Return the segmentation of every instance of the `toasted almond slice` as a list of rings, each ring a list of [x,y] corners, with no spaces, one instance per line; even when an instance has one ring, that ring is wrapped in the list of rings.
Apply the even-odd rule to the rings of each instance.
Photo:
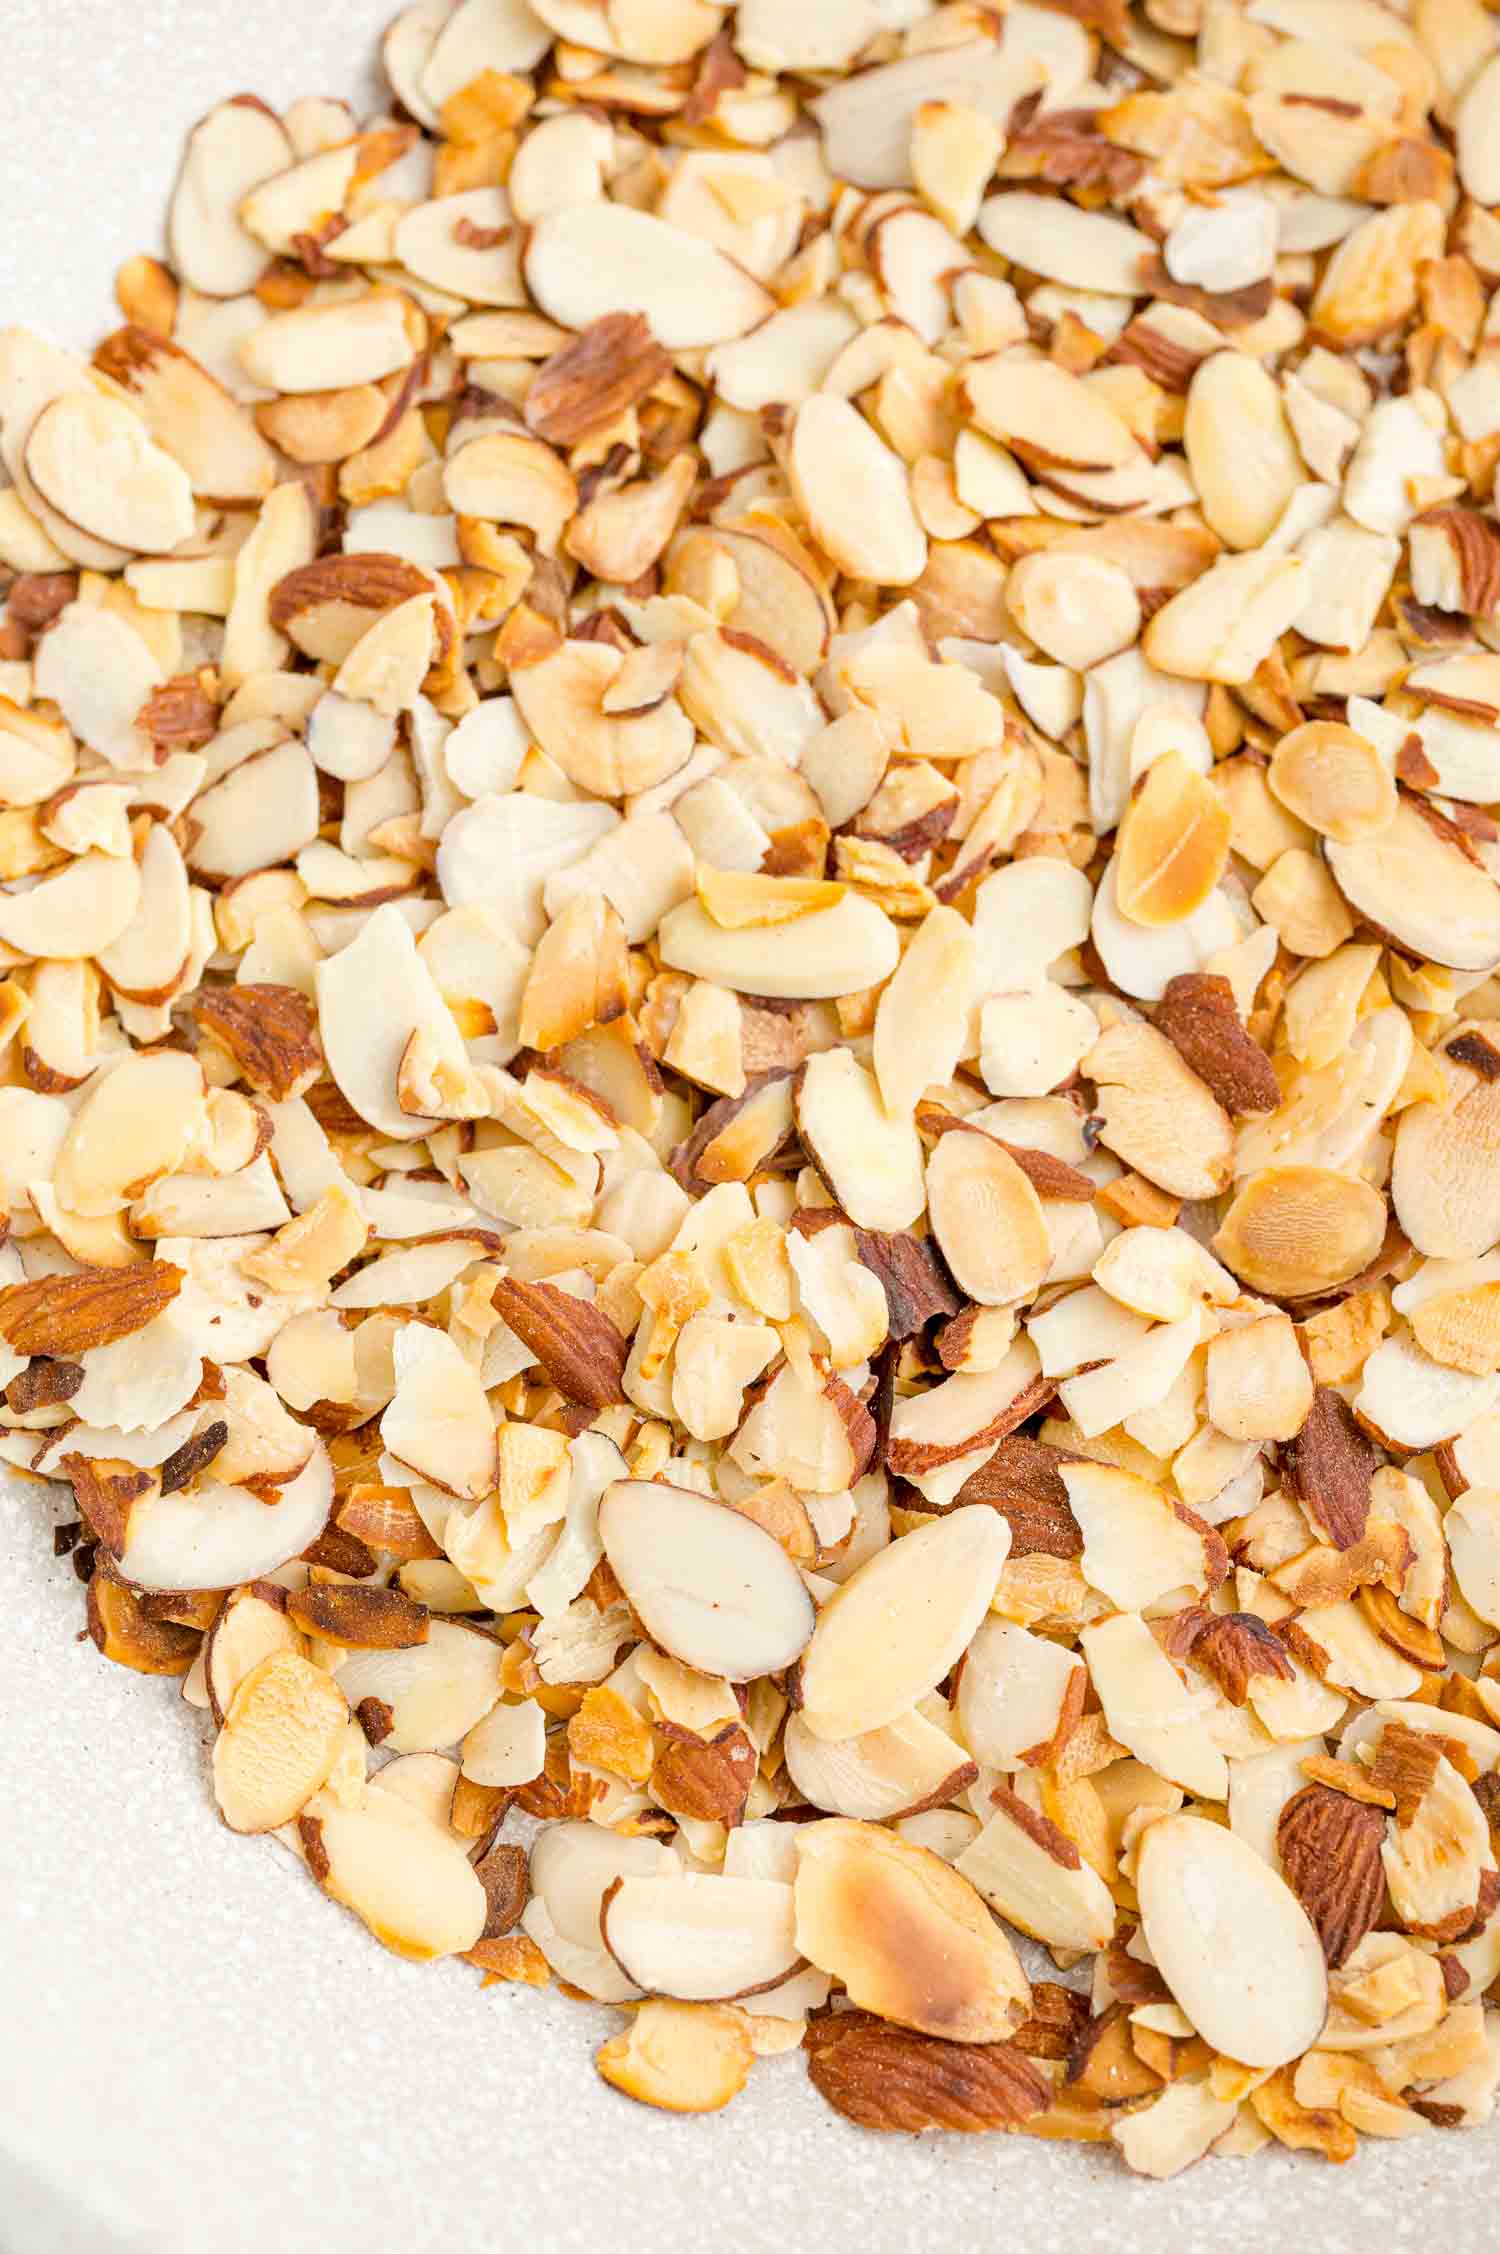
[[[787,471],[800,506],[816,539],[840,568],[852,576],[887,585],[907,585],[921,574],[927,559],[927,540],[914,511],[904,465],[849,402],[821,392],[805,401],[796,414]]]
[[[872,1059],[886,1110],[895,1117],[912,1112],[925,1089],[949,1081],[968,1037],[975,966],[971,928],[954,910],[938,907],[928,914],[882,995],[876,1017]]]
[[[1334,722],[1305,722],[1282,738],[1272,757],[1266,780],[1279,800],[1303,821],[1339,844],[1353,844],[1380,834],[1395,818],[1398,802],[1394,780],[1373,744],[1350,728]]]
[[[686,901],[663,917],[657,939],[664,964],[747,994],[790,1000],[830,998],[882,983],[899,960],[900,944],[895,927],[874,901],[849,893],[835,906],[801,917],[789,925],[728,932],[719,927],[696,900]]]
[[[307,1862],[325,1891],[358,1914],[377,1939],[398,1955],[420,1962],[470,1949],[483,1931],[489,1909],[485,1890],[459,1843],[393,1792],[370,1791],[361,1807],[344,1807],[326,1793],[302,1814],[301,1831]]]
[[[1038,1195],[1020,1166],[1001,1143],[983,1132],[959,1127],[942,1135],[927,1160],[926,1193],[933,1232],[953,1275],[966,1295],[984,1305],[998,1306],[1029,1297],[1036,1291],[1052,1262],[1051,1240]]]
[[[858,1227],[895,1231],[910,1227],[918,1218],[925,1202],[920,1141],[911,1120],[885,1114],[874,1079],[848,1050],[830,1050],[808,1059],[796,1089],[796,1115],[801,1139],[847,1214]]]
[[[195,1059],[180,1052],[161,1050],[127,1057],[93,1086],[75,1115],[58,1154],[52,1184],[66,1210],[87,1217],[118,1212],[162,1175],[174,1172],[193,1142],[203,1119],[204,1091],[202,1069]]]
[[[1367,1183],[1319,1167],[1270,1167],[1253,1175],[1239,1191],[1212,1243],[1216,1254],[1252,1288],[1281,1298],[1329,1291],[1357,1274],[1373,1260],[1384,1239],[1387,1221],[1385,1199]]]
[[[1276,2067],[1298,2056],[1318,2038],[1328,2009],[1327,1974],[1317,1933],[1291,1890],[1262,1857],[1229,1830],[1191,1814],[1170,1815],[1149,1827],[1141,1839],[1136,1880],[1146,1938],[1166,1983],[1194,2026],[1215,2049],[1252,2067]]]
[[[1200,364],[1189,385],[1184,430],[1184,452],[1209,525],[1233,550],[1253,549],[1269,538],[1305,474],[1274,379],[1259,361],[1233,350],[1214,353]]]
[[[211,297],[232,298],[251,289],[267,263],[264,248],[251,237],[237,217],[241,200],[259,183],[291,165],[295,154],[282,124],[263,104],[249,98],[227,101],[208,113],[190,133],[169,214],[168,235],[174,267],[191,288]]]
[[[975,1766],[947,1732],[916,1709],[895,1721],[846,1740],[830,1741],[815,1737],[799,1712],[787,1716],[783,1744],[788,1776],[813,1806],[837,1815],[874,1823],[887,1822],[958,1797]]]
[[[1168,675],[1235,686],[1249,681],[1282,633],[1295,621],[1311,588],[1310,568],[1301,557],[1264,548],[1221,559],[1153,615],[1140,646],[1149,663]]]
[[[939,1857],[873,1825],[837,1819],[800,1828],[795,1888],[797,1944],[807,1959],[842,1982],[852,2002],[900,2025],[958,2042],[1005,2041],[1031,2010],[1031,1991],[1013,1948],[970,1884]]]
[[[249,1669],[232,1695],[213,1754],[213,1786],[221,1815],[230,1828],[242,1832],[269,1832],[292,1820],[326,1781],[344,1743],[350,1708],[341,1690],[324,1671],[293,1650],[273,1651]]]
[[[1081,1067],[1098,1085],[1102,1141],[1129,1165],[1171,1194],[1188,1197],[1214,1196],[1228,1185],[1235,1136],[1227,1114],[1162,1034],[1140,1021],[1123,1021],[1107,1029]]]
[[[368,1698],[376,1698],[390,1709],[390,1728],[382,1742],[393,1753],[444,1751],[458,1744],[495,1705],[500,1695],[504,1646],[478,1629],[433,1617],[425,1642],[403,1648],[356,1651],[339,1665],[336,1678],[352,1709]]]
[[[479,1785],[493,1788],[521,1786],[532,1781],[542,1773],[545,1761],[545,1714],[534,1698],[518,1702],[497,1704],[469,1730],[462,1742],[462,1774]]]
[[[27,473],[45,500],[64,517],[95,537],[133,552],[158,553],[175,547],[193,532],[192,486],[179,464],[150,439],[144,420],[116,399],[81,389],[54,400],[34,422],[24,450]]]
[[[608,1488],[599,1506],[599,1532],[609,1564],[653,1640],[684,1664],[731,1681],[746,1681],[790,1665],[806,1647],[814,1626],[813,1608],[794,1566],[772,1537],[746,1517],[685,1489],[632,1479]]]
[[[693,750],[693,727],[676,699],[669,695],[644,712],[616,715],[605,712],[602,700],[619,675],[624,661],[619,652],[603,643],[567,640],[542,660],[512,673],[512,687],[521,716],[534,736],[574,783],[599,797],[618,798],[654,789],[685,766]]]
[[[682,2004],[654,1998],[639,2008],[626,2031],[604,2043],[596,2055],[596,2068],[604,2080],[636,2100],[673,2112],[696,2113],[720,2111],[744,2087],[754,2055],[747,2017],[730,2007]]]
[[[582,330],[601,317],[624,310],[643,314],[658,341],[672,351],[721,343],[744,334],[774,309],[762,287],[714,246],[642,211],[600,200],[547,214],[532,231],[523,260],[526,282],[541,309],[569,329]]]
[[[1170,750],[1154,762],[1122,822],[1117,842],[1116,902],[1121,913],[1150,929],[1182,923],[1203,905],[1214,892],[1228,862],[1232,824],[1230,813],[1208,780],[1189,766],[1178,751]]]
[[[689,2002],[729,2000],[776,1987],[796,1970],[800,1961],[792,1888],[779,1880],[676,1873],[662,1876],[627,1876],[615,1880],[603,1894],[599,1926],[605,1945],[630,1981],[646,1992]]]
[[[1062,1465],[1060,1475],[1067,1490],[1069,1506],[1085,1538],[1079,1564],[1087,1581],[1123,1611],[1143,1609],[1177,1587],[1205,1588],[1208,1574],[1203,1527],[1182,1516],[1164,1492],[1147,1481],[1108,1464],[1083,1463]]]
[[[982,1505],[966,1505],[892,1543],[859,1566],[822,1609],[799,1672],[798,1703],[805,1725],[819,1740],[846,1739],[897,1720],[943,1679],[970,1641],[988,1606],[1009,1550],[1011,1533],[1004,1518]],[[900,1632],[892,1637],[891,1618],[899,1619]]]

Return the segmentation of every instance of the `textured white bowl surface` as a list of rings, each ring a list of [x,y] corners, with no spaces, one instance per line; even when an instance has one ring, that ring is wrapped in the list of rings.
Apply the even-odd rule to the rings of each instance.
[[[69,1498],[13,1482],[0,1490],[0,1724],[8,1802],[0,1821],[0,2254],[524,2254],[643,2254],[667,2247],[749,2254],[824,2248],[883,2254],[1018,2247],[1044,2254],[1391,2254],[1477,2254],[1500,2241],[1500,2129],[1363,2147],[1346,2169],[1276,2153],[1203,2166],[1167,2187],[1132,2180],[1107,2152],[1016,2138],[880,2139],[849,2129],[814,2096],[797,2057],[758,2064],[748,2089],[724,2116],[682,2120],[633,2105],[597,2081],[591,2052],[619,2018],[531,1990],[481,1989],[469,1968],[399,1963],[320,1896],[282,1849],[225,1832],[207,1795],[203,1723],[166,1685],[106,1665],[79,1640],[83,1592],[50,1543]],[[374,100],[374,43],[392,0],[7,0],[0,9],[0,321],[23,320],[85,347],[115,323],[110,277],[124,256],[158,246],[162,207],[184,132],[216,97],[250,89],[278,104],[310,91]]]

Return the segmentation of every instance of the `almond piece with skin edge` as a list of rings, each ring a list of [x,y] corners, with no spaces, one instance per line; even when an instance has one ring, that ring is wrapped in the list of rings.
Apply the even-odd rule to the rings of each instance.
[[[627,1479],[608,1488],[599,1505],[599,1530],[606,1558],[647,1632],[669,1655],[706,1674],[741,1682],[791,1665],[806,1648],[814,1626],[813,1607],[794,1565],[771,1537],[745,1517],[686,1489]]]
[[[995,1810],[981,1832],[959,1855],[955,1868],[1002,1917],[1031,1937],[1059,1949],[1105,1949],[1115,1931],[1116,1911],[1107,1887],[1068,1836],[1003,1782],[992,1787],[987,1797]]]
[[[779,1986],[800,1964],[792,1888],[777,1880],[683,1873],[656,1877],[628,1876],[614,1880],[603,1892],[599,1927],[605,1945],[630,1981],[645,1992],[685,2002],[728,2001]]]
[[[797,1711],[787,1716],[782,1747],[789,1777],[813,1807],[868,1823],[887,1822],[954,1799],[977,1774],[976,1766],[946,1732],[916,1709],[894,1722],[839,1742],[816,1738]]]
[[[294,1651],[275,1651],[256,1664],[239,1683],[230,1700],[213,1755],[214,1790],[221,1815],[231,1829],[246,1832],[272,1831],[291,1821],[324,1784],[344,1743],[349,1717],[348,1701],[331,1677]]]
[[[814,537],[837,565],[849,575],[889,586],[906,586],[919,577],[927,561],[927,540],[916,515],[904,465],[849,402],[821,392],[806,401],[797,413],[788,460],[789,479]]]
[[[1256,2069],[1284,2065],[1316,2042],[1328,2010],[1327,1976],[1317,1932],[1290,1888],[1251,1847],[1228,1830],[1190,1814],[1167,1816],[1146,1830],[1138,1850],[1137,1887],[1146,1937],[1166,1984],[1194,2026],[1215,2049]]]
[[[1005,2041],[1030,2014],[1031,1991],[1013,1948],[970,1884],[938,1857],[872,1824],[835,1819],[798,1828],[795,1894],[797,1944],[804,1958],[841,1982],[852,2003],[898,2024],[957,2043]]]
[[[711,918],[697,900],[685,901],[662,917],[657,939],[664,964],[746,994],[782,1001],[827,999],[882,983],[896,966],[901,948],[895,927],[874,901],[849,892],[836,905],[801,916],[788,926],[726,931]]]
[[[420,1963],[472,1948],[483,1932],[488,1913],[486,1891],[459,1843],[395,1794],[372,1792],[358,1808],[341,1807],[330,1794],[321,1794],[302,1812],[299,1827],[307,1863],[325,1892],[355,1912],[382,1943],[396,1954]]]
[[[957,1283],[967,1296],[981,1305],[998,1306],[1028,1298],[1038,1289],[1052,1261],[1052,1244],[1041,1202],[1021,1166],[1005,1147],[982,1130],[961,1128],[943,1134],[927,1157],[926,1194],[933,1234]]]
[[[862,1564],[823,1606],[798,1672],[796,1702],[804,1724],[820,1740],[842,1739],[894,1722],[945,1677],[966,1647],[987,1610],[1010,1547],[1010,1529],[1001,1516],[981,1505],[965,1505],[900,1538]]]

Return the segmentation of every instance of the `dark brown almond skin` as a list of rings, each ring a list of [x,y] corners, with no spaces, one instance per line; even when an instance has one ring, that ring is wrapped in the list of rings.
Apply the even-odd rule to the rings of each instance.
[[[248,1086],[275,1103],[305,1092],[321,1073],[323,1060],[312,1003],[295,988],[272,984],[249,983],[204,990],[191,1007],[196,1023],[231,1055]]]
[[[1153,1014],[1155,1025],[1171,1042],[1186,1063],[1231,1115],[1261,1115],[1277,1110],[1282,1094],[1269,1059],[1244,1029],[1228,979],[1207,973],[1188,973],[1171,978]]]
[[[879,1280],[887,1298],[889,1338],[900,1341],[918,1334],[936,1317],[957,1317],[965,1303],[933,1240],[907,1232],[893,1233],[855,1230],[855,1241],[859,1259]]]
[[[99,1652],[108,1659],[141,1673],[177,1677],[189,1671],[202,1642],[198,1632],[174,1623],[149,1618],[134,1591],[101,1568],[95,1571],[87,1587],[87,1631]]]
[[[671,360],[639,313],[611,313],[592,323],[540,365],[527,395],[524,412],[528,428],[551,443],[571,446],[590,431],[611,422],[671,372]]]
[[[960,2044],[898,2028],[861,2011],[834,2013],[810,2023],[803,2045],[809,2053],[809,2079],[834,2109],[864,2128],[915,2134],[932,2127],[971,2133],[1009,2129],[1045,2111],[1052,2097],[1052,2086],[1040,2070],[1011,2043]]]
[[[482,1940],[496,1939],[510,1933],[519,1921],[529,1895],[528,1860],[526,1850],[518,1844],[496,1843],[472,1865],[485,1890],[488,1907]]]
[[[1194,1664],[1208,1673],[1234,1706],[1245,1705],[1249,1682],[1257,1676],[1292,1681],[1295,1671],[1282,1643],[1258,1616],[1242,1613],[1210,1614],[1193,1639],[1189,1654]]]
[[[1382,1460],[1379,1450],[1361,1429],[1343,1398],[1330,1387],[1316,1386],[1310,1412],[1299,1434],[1281,1448],[1283,1481],[1327,1540],[1340,1551],[1352,1548],[1363,1536],[1368,1515],[1371,1481]]]
[[[1330,1969],[1342,1966],[1377,1922],[1386,1891],[1381,1851],[1387,1821],[1383,1809],[1358,1801],[1316,1782],[1296,1794],[1282,1809],[1276,1837],[1285,1876],[1316,1929]]]
[[[151,1261],[120,1268],[84,1268],[73,1274],[51,1274],[0,1288],[0,1335],[18,1354],[67,1358],[96,1346],[112,1343],[144,1328],[176,1298],[184,1279],[182,1270],[168,1262]]]
[[[600,1308],[552,1285],[502,1275],[493,1287],[492,1302],[495,1310],[537,1358],[551,1383],[568,1399],[596,1412],[625,1399],[622,1381],[629,1350],[628,1342]]]
[[[1012,1557],[1043,1553],[1065,1560],[1080,1557],[1084,1540],[1070,1507],[1059,1467],[1075,1458],[1018,1431],[1002,1439],[989,1459],[965,1482],[956,1499],[957,1505],[985,1502],[1005,1516],[1012,1530]]]
[[[669,1723],[657,1725],[662,1744],[651,1775],[651,1792],[662,1807],[677,1815],[719,1822],[731,1827],[740,1824],[748,1792],[758,1770],[758,1753],[741,1725],[729,1723],[709,1740]]]
[[[286,1611],[294,1624],[305,1632],[356,1649],[406,1649],[428,1641],[429,1610],[399,1589],[359,1584],[315,1582],[288,1595]]]

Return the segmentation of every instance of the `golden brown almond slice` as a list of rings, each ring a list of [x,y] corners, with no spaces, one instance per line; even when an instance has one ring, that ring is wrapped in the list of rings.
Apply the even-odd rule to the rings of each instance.
[[[264,1659],[281,1650],[306,1656],[306,1641],[286,1613],[286,1592],[273,1582],[246,1584],[226,1599],[204,1643],[205,1685],[214,1719],[222,1726],[239,1684]]]
[[[88,1582],[86,1631],[102,1656],[131,1670],[151,1675],[182,1676],[194,1665],[202,1640],[192,1629],[149,1616],[136,1592],[101,1567],[96,1568]]]
[[[1151,929],[1180,924],[1205,902],[1214,891],[1228,861],[1232,817],[1208,780],[1187,764],[1180,753],[1171,750],[1155,762],[1121,823],[1117,844],[1116,899],[1121,913]]]
[[[1266,776],[1270,787],[1282,804],[1312,828],[1342,844],[1379,835],[1395,818],[1398,803],[1395,781],[1373,744],[1352,729],[1337,723],[1313,721],[1294,729],[1277,744]]]
[[[295,1651],[272,1651],[244,1676],[232,1695],[213,1754],[214,1791],[221,1814],[231,1829],[246,1832],[272,1831],[291,1821],[324,1784],[343,1746],[349,1715],[348,1701],[332,1678]]]
[[[755,2056],[745,2015],[729,2006],[649,2000],[636,2011],[627,2030],[604,2043],[596,2054],[596,2068],[605,2081],[640,2102],[674,2112],[695,2113],[720,2111],[743,2089]]]
[[[1213,1240],[1213,1250],[1250,1288],[1284,1298],[1328,1291],[1358,1275],[1375,1258],[1384,1240],[1388,1217],[1384,1198],[1365,1181],[1310,1165],[1263,1168],[1242,1186]]]
[[[1030,2013],[1030,1989],[1013,1948],[971,1885],[938,1857],[872,1824],[836,1819],[799,1828],[795,1890],[797,1943],[804,1957],[842,1983],[852,2002],[900,2025],[957,2042],[992,2042],[1007,2039]]]

